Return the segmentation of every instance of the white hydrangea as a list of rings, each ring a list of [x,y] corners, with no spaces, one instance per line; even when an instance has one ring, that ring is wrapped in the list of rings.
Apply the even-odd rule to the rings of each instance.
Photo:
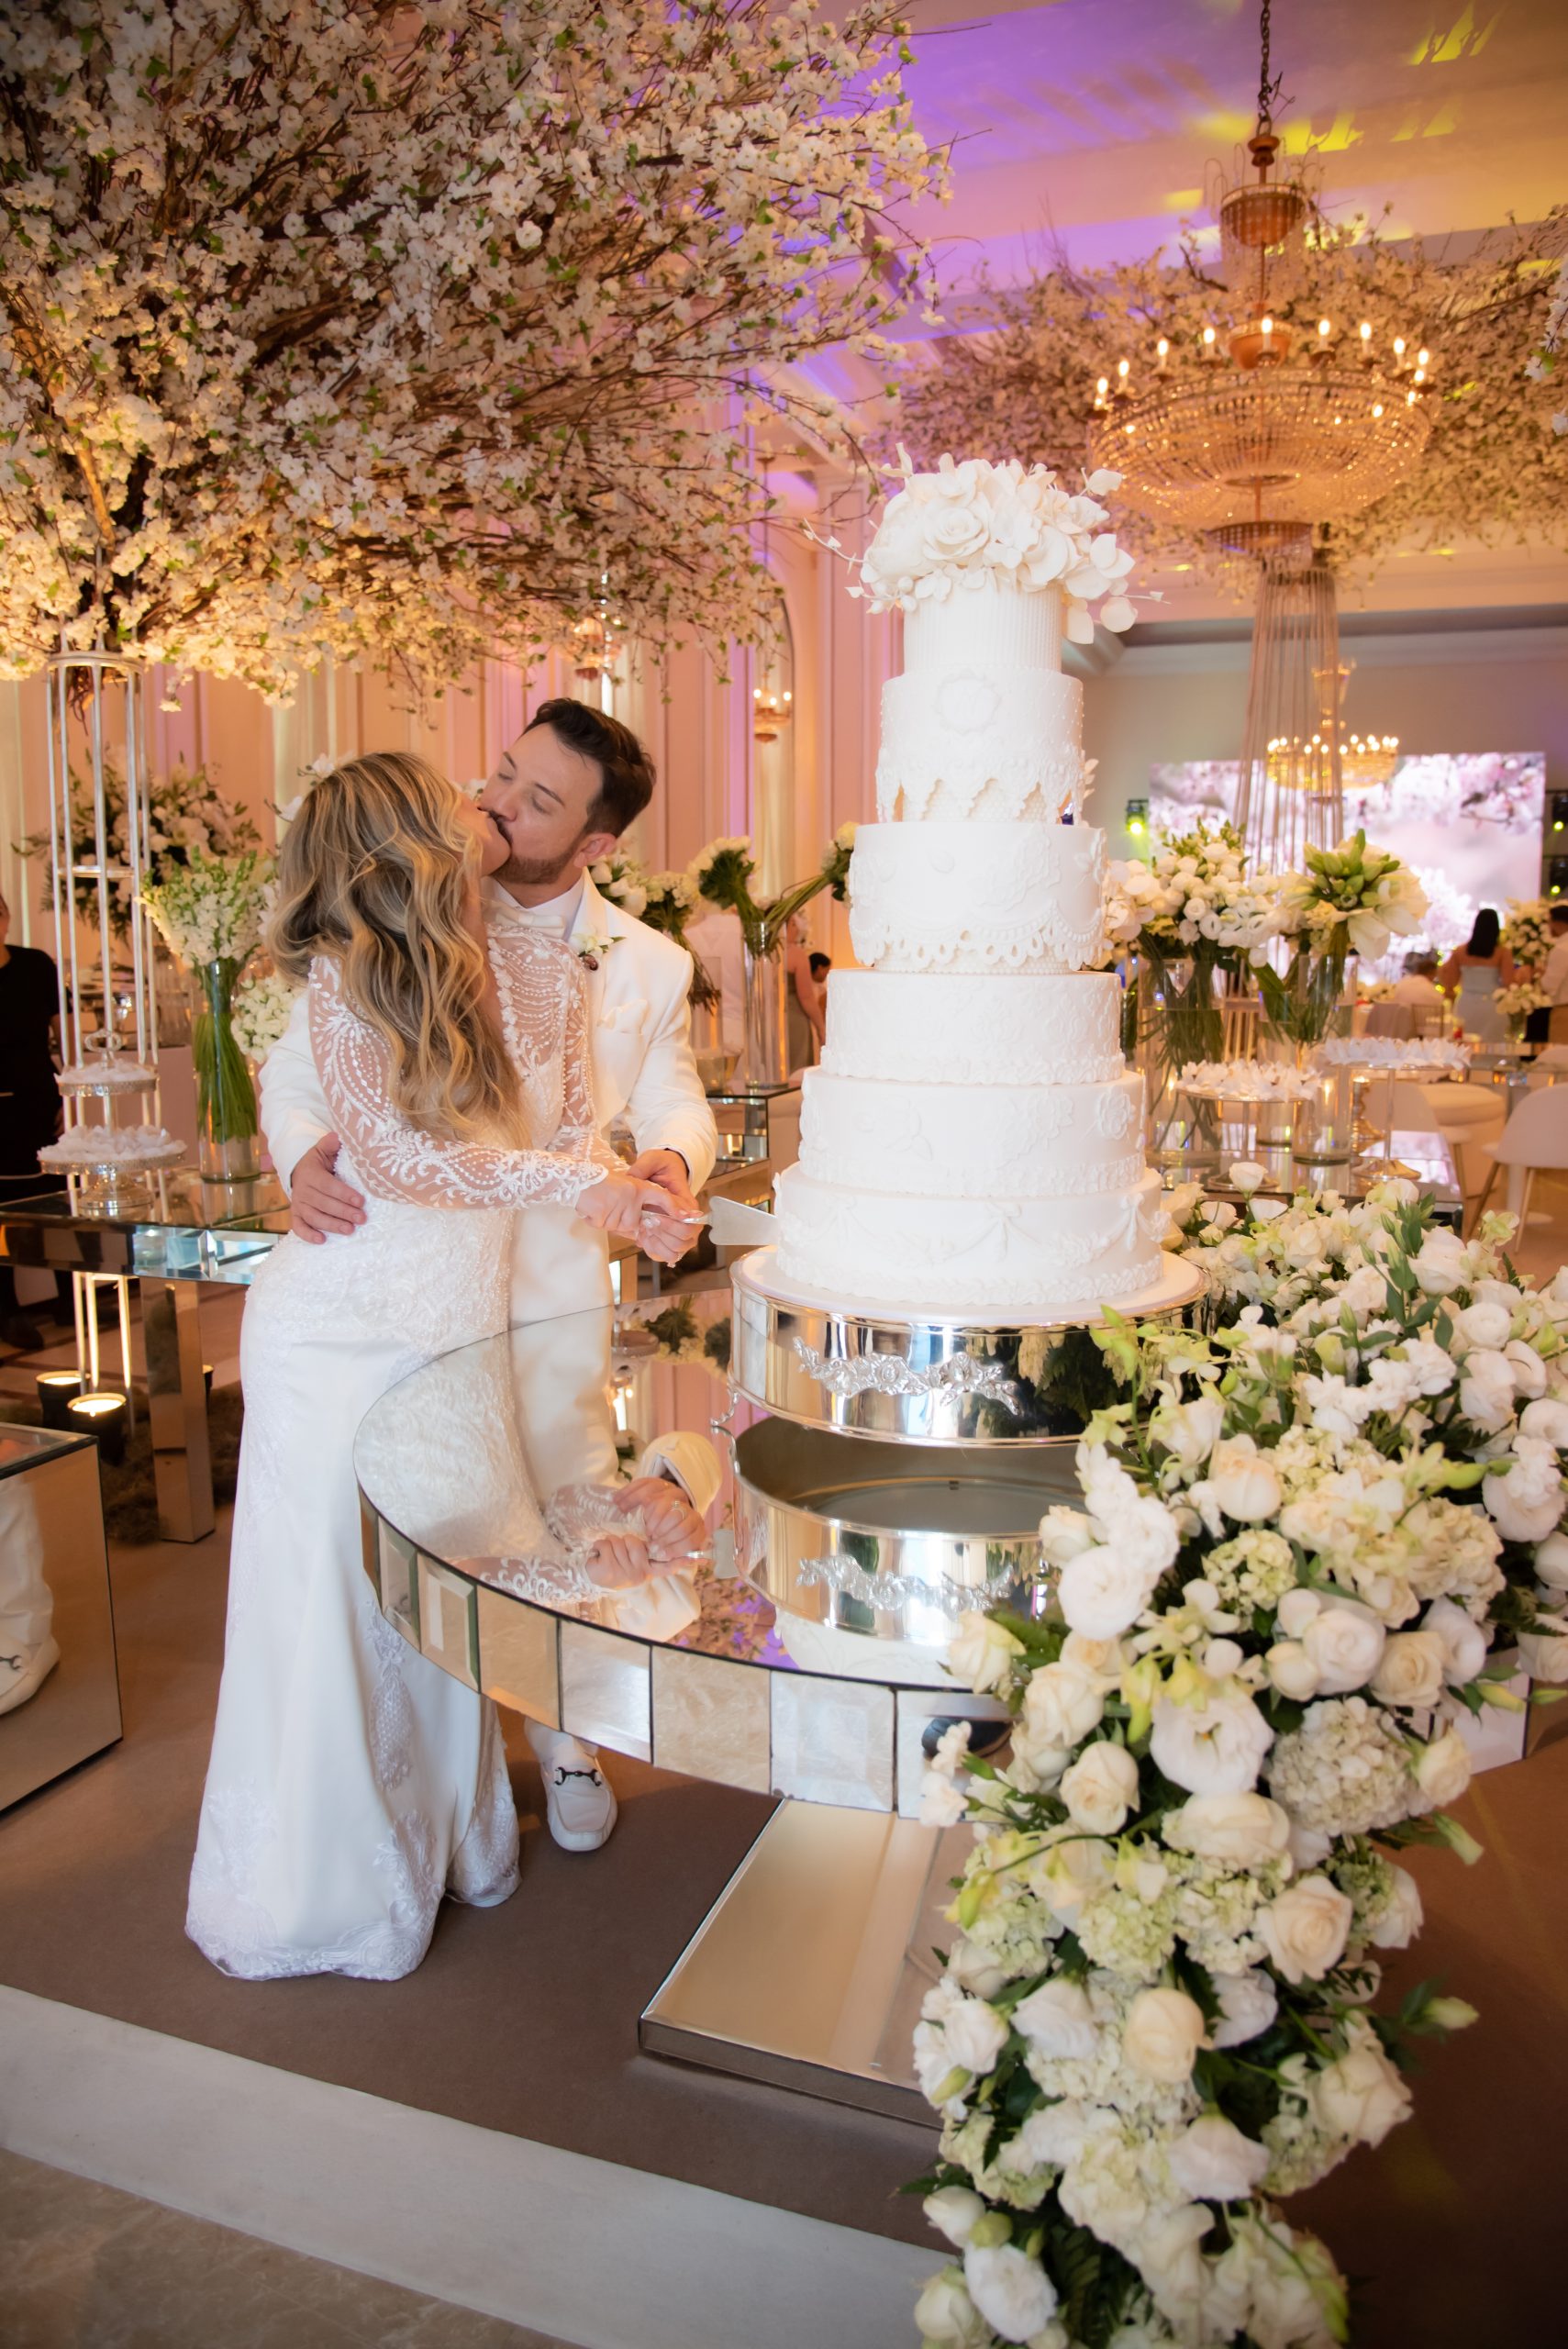
[[[1355,1835],[1398,1823],[1412,1813],[1416,1792],[1407,1746],[1381,1708],[1358,1696],[1316,1701],[1307,1707],[1300,1729],[1278,1741],[1266,1771],[1272,1794],[1299,1824],[1335,1835]]]

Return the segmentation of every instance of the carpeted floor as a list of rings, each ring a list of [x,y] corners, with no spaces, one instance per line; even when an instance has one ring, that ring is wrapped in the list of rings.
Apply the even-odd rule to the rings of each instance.
[[[929,2141],[922,2131],[641,2057],[635,2017],[767,1815],[764,1801],[616,1762],[624,1820],[607,1850],[587,1860],[561,1854],[531,1820],[520,1894],[498,1912],[446,1911],[426,1965],[405,1984],[377,1987],[328,1978],[261,1987],[227,1982],[183,1940],[183,1895],[220,1653],[225,1533],[205,1544],[118,1551],[114,1566],[127,1731],[121,1746],[0,1819],[0,1980],[47,1997],[401,2102],[871,2231],[926,2241],[917,2203],[895,2199],[898,2184],[922,2167]],[[1291,2206],[1293,2216],[1321,2228],[1362,2290],[1353,2339],[1363,2349],[1526,2349],[1568,2338],[1556,2246],[1568,2083],[1568,1883],[1561,1856],[1568,1820],[1568,1734],[1524,1764],[1478,1780],[1464,1814],[1488,1852],[1473,1872],[1442,1854],[1416,1855],[1429,1914],[1418,1949],[1391,1962],[1395,1987],[1433,1975],[1482,2009],[1481,2024],[1429,2059],[1411,2123]],[[525,1811],[539,1800],[530,1762],[514,1773]]]

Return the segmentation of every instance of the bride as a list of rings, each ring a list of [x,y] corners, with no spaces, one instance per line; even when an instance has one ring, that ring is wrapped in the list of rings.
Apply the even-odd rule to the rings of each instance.
[[[506,1326],[512,1211],[533,1202],[572,1205],[585,1219],[673,1257],[690,1235],[665,1220],[666,1195],[627,1174],[598,1139],[591,1092],[581,968],[568,947],[545,934],[519,939],[499,980],[484,956],[478,883],[509,853],[495,823],[417,758],[389,752],[348,762],[316,785],[283,842],[271,947],[280,972],[307,982],[312,1051],[368,1219],[350,1247],[282,1240],[250,1287],[240,1341],[245,1423],[233,1527],[224,1668],[189,1895],[187,1933],[218,1967],[250,1980],[321,1972],[395,1979],[422,1961],[443,1894],[483,1906],[503,1901],[517,1884],[517,1825],[494,1707],[411,1651],[381,1616],[365,1573],[351,1450],[357,1426],[374,1399],[424,1362]]]

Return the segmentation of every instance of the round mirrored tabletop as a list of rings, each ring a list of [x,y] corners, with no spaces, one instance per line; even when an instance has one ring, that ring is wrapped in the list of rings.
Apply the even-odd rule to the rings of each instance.
[[[1001,1599],[1030,1607],[1041,1566],[1037,1527],[1044,1508],[1075,1496],[1072,1450],[898,1444],[769,1418],[728,1383],[730,1293],[716,1288],[641,1311],[585,1313],[522,1327],[428,1364],[380,1398],[358,1432],[355,1464],[366,1523],[366,1562],[384,1615],[420,1654],[468,1685],[533,1720],[685,1775],[821,1804],[915,1815],[933,1722],[996,1713],[948,1675],[942,1653],[962,1611]],[[619,1495],[628,1478],[683,1465],[706,1508],[706,1542],[628,1588],[610,1588],[605,1540],[631,1527]]]

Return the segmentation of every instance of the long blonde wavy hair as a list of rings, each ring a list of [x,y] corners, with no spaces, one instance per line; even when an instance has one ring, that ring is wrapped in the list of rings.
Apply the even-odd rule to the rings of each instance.
[[[388,1046],[390,1099],[409,1121],[428,1133],[521,1144],[529,1137],[514,1073],[484,1000],[488,974],[484,954],[466,918],[475,872],[475,840],[460,819],[458,791],[424,761],[403,752],[381,752],[346,761],[314,785],[279,848],[277,900],[269,930],[270,950],[280,972],[303,982],[317,954],[337,963],[346,999]]]

